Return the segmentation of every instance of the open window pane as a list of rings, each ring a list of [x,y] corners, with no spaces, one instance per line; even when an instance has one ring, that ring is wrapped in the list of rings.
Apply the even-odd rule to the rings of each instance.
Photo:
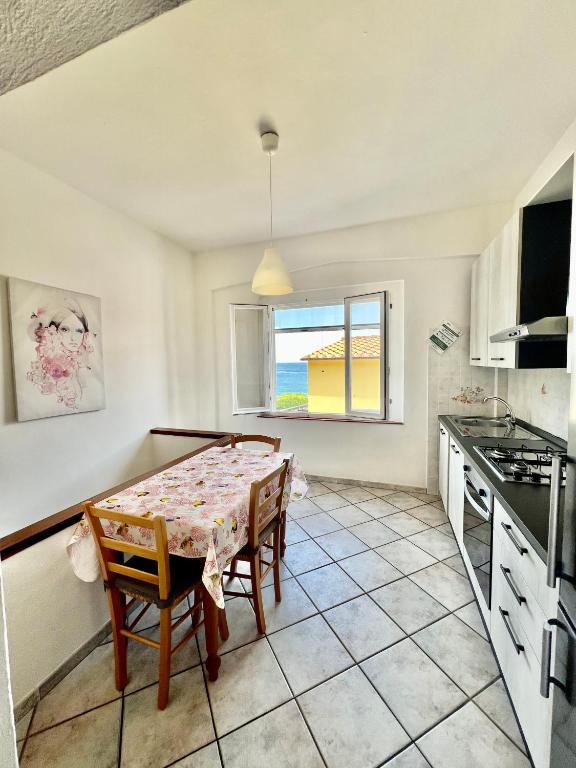
[[[269,307],[260,305],[231,305],[232,378],[233,382],[233,413],[259,412],[269,410],[270,389],[269,384]]]
[[[384,292],[365,296],[352,297],[345,300],[346,316],[346,347],[347,351],[346,370],[348,384],[346,401],[347,411],[350,415],[359,414],[376,418],[385,418],[386,386],[386,364],[385,331],[386,302]]]

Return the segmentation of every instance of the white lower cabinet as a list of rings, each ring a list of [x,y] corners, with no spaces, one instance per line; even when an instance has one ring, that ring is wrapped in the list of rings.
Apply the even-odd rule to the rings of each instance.
[[[449,435],[446,428],[440,424],[439,427],[439,493],[446,510],[448,510],[449,467]]]
[[[556,589],[544,593],[545,583],[538,591],[538,599],[533,588],[545,575],[542,564],[531,546],[523,537],[496,498],[494,504],[494,525],[492,558],[492,580],[491,637],[503,674],[536,768],[548,768],[549,763],[552,715],[551,706],[552,699],[545,699],[540,694],[542,628],[546,617],[541,602],[554,602],[557,598]]]
[[[450,438],[449,445],[449,468],[448,473],[450,480],[448,490],[448,503],[447,508],[448,516],[453,528],[458,544],[462,549],[463,543],[464,488],[464,457],[458,445]]]

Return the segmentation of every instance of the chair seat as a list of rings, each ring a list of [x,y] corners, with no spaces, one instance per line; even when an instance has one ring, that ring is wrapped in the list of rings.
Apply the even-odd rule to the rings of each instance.
[[[260,533],[259,538],[259,546],[264,542],[268,540],[276,528],[280,525],[281,521],[280,516],[276,516]],[[247,543],[239,551],[234,557],[238,559],[247,559],[258,550],[253,548]]]
[[[178,597],[189,592],[197,586],[201,586],[201,579],[205,561],[200,558],[188,558],[171,555],[169,559],[171,588],[167,599],[160,599],[158,586],[144,582],[138,579],[123,575],[116,575],[112,585],[121,591],[146,602],[153,603],[160,609],[170,607]],[[149,573],[157,574],[157,561],[137,556],[133,556],[126,561],[124,565]]]

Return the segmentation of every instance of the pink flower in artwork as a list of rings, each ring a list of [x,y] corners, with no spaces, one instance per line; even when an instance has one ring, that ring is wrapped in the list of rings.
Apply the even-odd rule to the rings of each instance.
[[[54,379],[60,379],[68,377],[71,375],[71,362],[63,353],[50,358],[46,358],[43,362],[43,366],[47,374]]]

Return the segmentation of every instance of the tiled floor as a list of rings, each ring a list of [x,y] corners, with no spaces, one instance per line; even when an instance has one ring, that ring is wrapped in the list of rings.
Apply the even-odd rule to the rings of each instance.
[[[272,586],[264,590],[268,635],[258,637],[250,601],[237,597],[226,602],[230,637],[223,647],[219,681],[208,684],[200,658],[204,656],[203,639],[176,654],[169,707],[163,713],[156,710],[156,652],[144,646],[130,649],[130,684],[122,696],[114,689],[112,645],[108,642],[96,649],[55,688],[17,728],[23,767],[95,768],[137,767],[220,768],[379,768],[530,768],[522,741],[442,505],[435,497],[333,483],[312,483],[308,499],[290,505],[281,604],[275,604]]]

